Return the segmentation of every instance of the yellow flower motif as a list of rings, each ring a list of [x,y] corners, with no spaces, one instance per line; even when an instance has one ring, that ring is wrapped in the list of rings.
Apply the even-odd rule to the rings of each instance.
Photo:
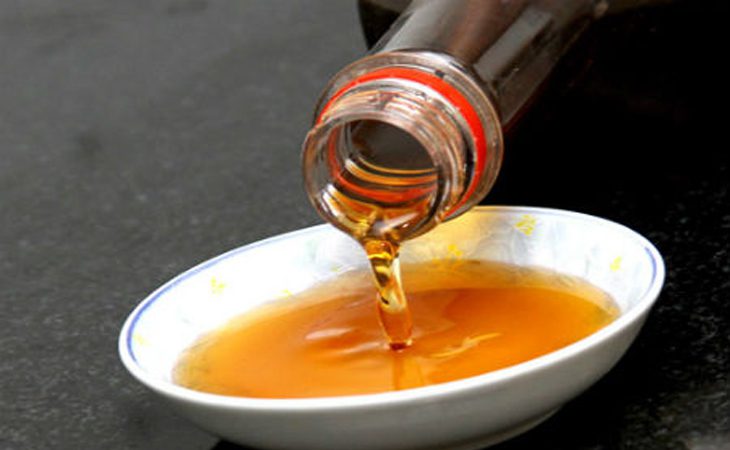
[[[524,214],[526,215],[521,216],[520,220],[515,224],[515,228],[524,234],[530,236],[533,232],[537,224],[537,219],[533,216],[529,214]]]
[[[452,258],[450,259],[459,259],[463,257],[463,251],[458,248],[455,244],[449,244],[447,248],[447,252]]]
[[[283,289],[281,292],[281,297],[279,298],[286,298],[290,297],[294,295],[289,289]]]
[[[447,246],[446,251],[444,256],[439,258],[434,259],[430,262],[438,269],[445,270],[453,270],[464,264],[463,257],[464,253],[459,247],[452,243]]]
[[[609,267],[611,271],[615,272],[621,269],[622,257],[618,255],[611,263]]]
[[[227,285],[222,281],[216,278],[217,277],[212,277],[210,281],[210,285],[211,293],[214,295],[220,295],[225,289]]]
[[[143,346],[148,346],[149,342],[145,337],[138,333],[134,333],[133,336],[133,341],[136,345]]]

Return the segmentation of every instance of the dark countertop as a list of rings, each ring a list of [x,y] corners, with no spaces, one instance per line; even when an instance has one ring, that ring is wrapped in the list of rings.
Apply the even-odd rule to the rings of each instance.
[[[235,246],[319,222],[300,188],[299,147],[320,89],[336,70],[365,52],[354,1],[267,2],[202,0],[130,1],[88,0],[69,2],[29,0],[0,4],[0,293],[0,449],[236,449],[180,419],[128,375],[117,358],[116,339],[126,315],[147,293],[184,269]],[[613,17],[596,26],[575,52],[587,51],[586,64],[560,69],[578,77],[547,93],[509,140],[504,171],[487,202],[559,207],[604,216],[632,227],[653,241],[666,258],[668,274],[665,290],[633,348],[611,373],[546,423],[497,449],[730,449],[730,252],[730,220],[727,91],[728,71],[717,64],[726,54],[727,2],[684,1]]]

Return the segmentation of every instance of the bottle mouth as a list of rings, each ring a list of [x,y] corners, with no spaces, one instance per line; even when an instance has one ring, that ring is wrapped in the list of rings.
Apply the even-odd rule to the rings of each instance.
[[[326,158],[330,174],[337,183],[363,199],[376,201],[384,206],[393,206],[410,202],[434,193],[435,188],[439,183],[439,173],[438,166],[422,143],[404,128],[400,128],[396,120],[392,122],[370,119],[353,119],[331,129],[326,144]]]
[[[445,213],[447,217],[455,217],[467,210],[470,199],[476,198],[481,199],[492,186],[501,161],[501,135],[497,120],[495,125],[496,114],[487,98],[478,92],[473,92],[474,88],[461,73],[457,72],[461,77],[447,76],[446,72],[424,70],[411,65],[394,65],[362,73],[350,81],[342,85],[330,95],[327,101],[320,107],[316,122],[319,123],[332,105],[339,101],[340,97],[363,83],[376,83],[395,80],[409,84],[410,88],[432,101],[438,97],[443,109],[449,112],[449,119],[457,122],[464,136],[464,143],[471,148],[465,152],[468,167],[462,171],[469,175],[468,184],[462,192],[460,201]],[[462,78],[462,85],[472,91],[470,96],[454,86],[455,78]],[[404,57],[410,58],[415,55],[395,53],[387,57],[398,58]],[[490,158],[497,163],[487,168],[487,162]]]
[[[313,204],[325,219],[359,239],[373,237],[404,240],[425,232],[443,219],[444,205],[455,205],[464,187],[463,166],[467,163],[464,158],[464,138],[458,126],[449,117],[449,106],[432,95],[428,95],[408,81],[391,79],[361,83],[348,89],[324,107],[315,126],[308,134],[303,147],[303,163],[305,186]]]
[[[318,211],[326,220],[353,235],[353,227],[366,229],[374,222],[364,214],[388,216],[387,223],[396,224],[397,236],[415,237],[444,220],[458,216],[480,200],[492,186],[501,162],[501,133],[496,113],[489,100],[469,76],[458,67],[437,54],[391,53],[369,57],[347,68],[333,79],[318,107],[317,118],[304,143],[303,162],[305,186],[310,199]],[[409,157],[392,145],[363,140],[364,130],[380,130],[381,134],[398,136]],[[341,211],[347,208],[361,210],[361,215],[342,218]],[[399,214],[401,222],[389,220]],[[414,207],[419,219],[411,217]]]

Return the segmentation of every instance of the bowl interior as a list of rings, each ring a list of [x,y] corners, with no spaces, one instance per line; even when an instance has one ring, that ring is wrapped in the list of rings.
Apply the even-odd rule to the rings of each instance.
[[[265,302],[280,300],[347,271],[361,271],[366,274],[367,262],[362,250],[348,237],[331,227],[323,225],[279,236],[230,251],[189,270],[167,283],[145,299],[129,317],[120,337],[120,349],[126,363],[135,365],[136,372],[159,382],[170,382],[173,367],[180,353],[203,333],[221,325],[229,319]],[[496,261],[522,266],[537,266],[585,279],[610,294],[620,307],[622,316],[635,315],[649,307],[660,289],[664,274],[661,258],[655,248],[644,238],[625,227],[599,218],[558,210],[510,207],[479,207],[457,219],[446,223],[426,235],[407,243],[402,252],[403,262],[430,260],[440,260],[446,264],[464,259]]]

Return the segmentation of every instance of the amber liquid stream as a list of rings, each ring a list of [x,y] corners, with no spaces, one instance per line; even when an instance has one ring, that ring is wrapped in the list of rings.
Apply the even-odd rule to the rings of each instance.
[[[403,267],[413,321],[412,345],[397,351],[389,349],[374,311],[371,280],[363,273],[351,273],[284,300],[275,301],[232,320],[224,326],[201,338],[182,355],[173,376],[177,383],[196,390],[225,395],[266,398],[297,398],[367,394],[421,387],[465,378],[517,364],[569,345],[610,323],[618,315],[618,309],[608,295],[584,281],[550,272],[475,261],[443,262],[433,261]]]
[[[365,120],[354,124],[346,134],[347,144],[342,147],[353,151],[335,155],[331,167],[339,170],[322,196],[327,209],[336,219],[334,224],[360,243],[367,254],[377,295],[378,317],[390,347],[397,351],[412,344],[412,318],[400,276],[399,251],[402,242],[423,232],[423,227],[435,212],[440,189],[438,175],[430,156],[417,140],[400,129],[382,123]]]

